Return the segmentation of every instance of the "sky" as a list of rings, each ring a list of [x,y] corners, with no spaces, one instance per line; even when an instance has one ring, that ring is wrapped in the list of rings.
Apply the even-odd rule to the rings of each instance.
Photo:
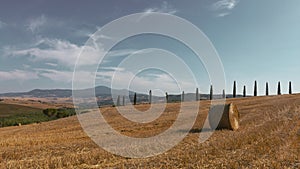
[[[72,78],[76,60],[93,34],[107,24],[121,17],[136,13],[145,13],[158,12],[170,14],[183,18],[198,27],[210,40],[218,53],[223,65],[226,81],[226,92],[231,94],[233,81],[237,81],[237,93],[242,93],[243,86],[247,85],[247,94],[253,94],[254,80],[258,82],[258,95],[264,95],[265,82],[269,82],[270,93],[275,95],[278,81],[281,81],[282,93],[288,93],[288,82],[292,80],[294,92],[300,92],[300,80],[299,76],[300,70],[300,0],[294,0],[285,1],[279,0],[190,0],[186,1],[178,0],[167,0],[163,1],[155,0],[111,0],[107,1],[101,0],[75,1],[67,0],[63,1],[29,0],[25,2],[14,0],[1,0],[0,5],[0,93],[28,91],[36,89],[72,88]],[[134,54],[143,59],[136,62],[137,65],[158,60],[152,54],[158,54],[165,65],[172,67],[173,60],[164,53],[153,53],[148,55],[138,54],[134,52],[149,48],[156,48],[163,49],[179,56],[191,69],[197,80],[197,85],[202,93],[208,93],[210,82],[205,66],[195,59],[195,54],[182,43],[168,37],[147,34],[131,37],[122,41],[112,48],[99,67],[96,80],[96,85],[110,86],[114,77],[115,88],[125,88],[129,79],[132,78],[128,88],[142,92],[152,89],[162,93],[166,92],[175,93],[179,91],[179,87],[186,92],[195,92],[195,84],[185,79],[185,74],[177,67],[177,78],[172,77],[165,71],[152,69],[141,71],[137,75],[129,68],[117,66],[129,55]],[[81,71],[77,73],[84,79],[93,75],[90,71]],[[84,66],[89,66],[92,56],[87,56]],[[118,71],[119,76],[113,76]]]

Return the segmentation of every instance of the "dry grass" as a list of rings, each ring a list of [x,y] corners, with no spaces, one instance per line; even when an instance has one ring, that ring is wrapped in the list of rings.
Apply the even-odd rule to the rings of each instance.
[[[10,104],[2,103],[0,101],[0,118],[8,117],[12,115],[23,113],[39,112],[43,111],[41,109],[30,107],[19,105]]]
[[[71,108],[73,107],[73,103],[71,98],[33,98],[35,97],[30,98],[26,98],[18,97],[14,98],[8,97],[4,97],[2,103],[8,104],[19,105],[28,107],[32,107],[40,109],[52,108],[71,107]]]
[[[208,101],[201,102],[201,106],[197,120],[192,130],[185,139],[172,149],[160,155],[148,158],[140,159],[131,159],[113,155],[100,148],[90,140],[82,130],[76,118],[72,117],[44,123],[15,127],[0,128],[0,168],[146,168],[263,168],[300,168],[300,162],[299,155],[300,149],[299,145],[300,137],[300,95],[282,95],[284,96],[255,97],[240,99],[229,99],[228,102],[233,102],[238,108],[241,116],[240,121],[240,127],[237,131],[225,130],[216,131],[211,138],[202,144],[198,143],[199,133],[199,129],[203,123],[208,111],[209,105]],[[142,124],[134,123],[126,120],[118,114],[115,108],[104,108],[101,110],[106,118],[114,128],[123,134],[138,137],[152,136],[165,130],[170,126],[175,119],[178,112],[179,105],[175,103],[167,106],[166,111],[162,114],[160,118],[150,123]],[[147,105],[137,105],[138,109],[144,110],[148,109]]]

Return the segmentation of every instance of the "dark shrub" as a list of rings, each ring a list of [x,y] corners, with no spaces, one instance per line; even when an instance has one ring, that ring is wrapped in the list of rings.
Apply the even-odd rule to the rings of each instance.
[[[52,108],[48,108],[48,109],[43,110],[43,113],[49,117],[53,117],[57,115],[57,109]]]

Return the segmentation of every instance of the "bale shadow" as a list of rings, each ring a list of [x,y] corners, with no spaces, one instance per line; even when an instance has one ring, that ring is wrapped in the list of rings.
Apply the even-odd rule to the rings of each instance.
[[[207,132],[212,132],[213,130],[209,128],[202,128],[200,129],[192,129],[188,132],[190,133],[194,133]]]
[[[188,133],[186,132],[191,133],[195,133],[208,132],[212,132],[213,130],[209,128],[202,128],[200,129],[192,129],[188,131],[189,130],[178,130],[178,132],[181,132]]]

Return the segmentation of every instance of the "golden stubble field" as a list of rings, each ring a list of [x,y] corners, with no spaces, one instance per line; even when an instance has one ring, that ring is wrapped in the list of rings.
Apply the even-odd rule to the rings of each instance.
[[[72,98],[38,98],[34,97],[30,98],[26,98],[18,97],[14,98],[6,97],[1,98],[5,100],[2,101],[2,103],[9,104],[25,106],[41,109],[52,108],[70,107],[74,107],[73,106]]]
[[[227,102],[232,102],[236,104],[240,112],[241,117],[240,122],[240,127],[237,131],[221,130],[215,131],[213,135],[208,140],[203,143],[198,142],[199,134],[200,130],[208,111],[210,105],[210,101],[201,101],[198,116],[193,128],[184,140],[170,150],[164,153],[153,157],[136,159],[121,157],[110,153],[97,146],[84,132],[75,116],[45,123],[3,128],[0,128],[0,168],[300,168],[300,95],[289,95],[262,97],[253,97],[237,99],[228,99]],[[135,137],[149,137],[162,132],[172,125],[177,116],[179,108],[179,103],[169,103],[160,118],[152,122],[144,124],[133,123],[120,116],[115,108],[111,107],[102,108],[101,111],[110,125],[124,135]],[[147,110],[150,105],[137,105],[136,108],[140,110]]]

